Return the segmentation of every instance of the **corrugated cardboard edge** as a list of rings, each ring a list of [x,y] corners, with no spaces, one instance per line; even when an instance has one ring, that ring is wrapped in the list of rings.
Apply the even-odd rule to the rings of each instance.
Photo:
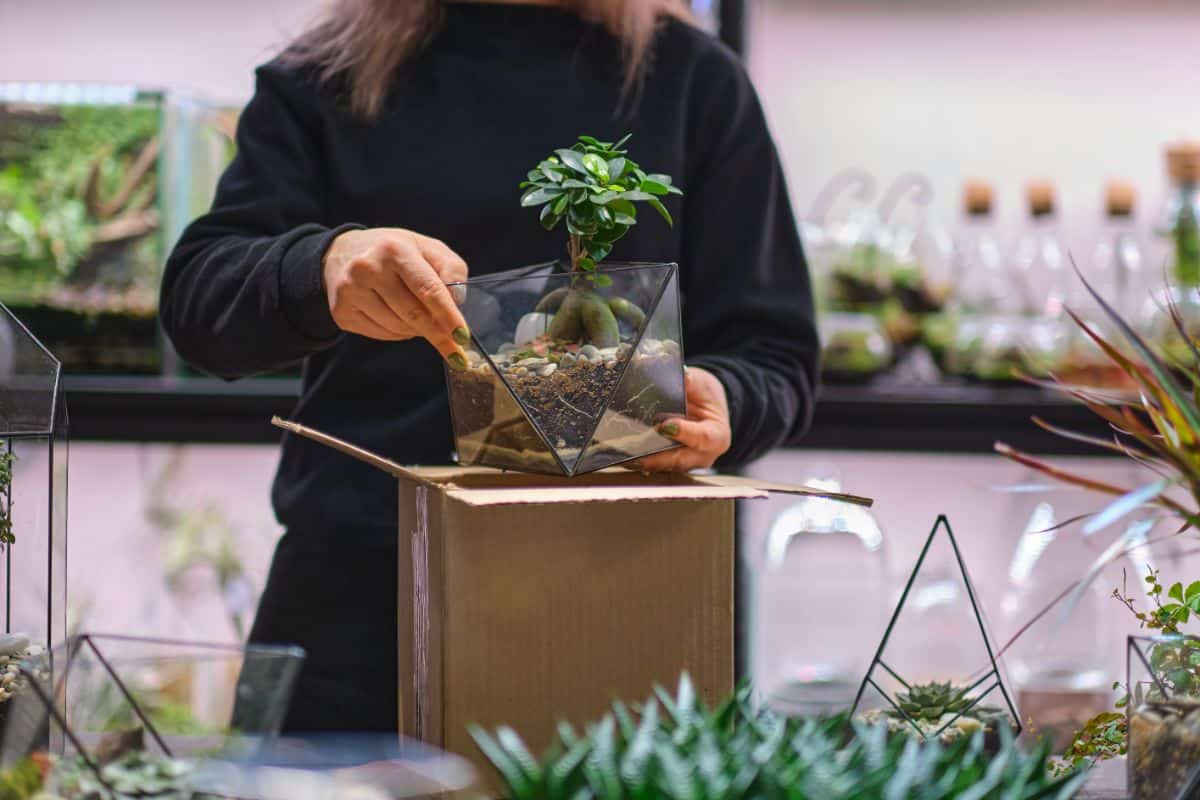
[[[731,475],[688,475],[688,484],[633,486],[577,486],[490,488],[470,488],[454,486],[454,478],[459,475],[489,471],[448,467],[415,470],[333,436],[277,416],[272,418],[272,425],[318,442],[394,475],[425,486],[441,486],[447,496],[472,506],[548,503],[573,503],[707,499],[761,499],[774,492],[816,497],[868,507],[873,505],[873,499],[855,495],[818,490],[807,487]]]

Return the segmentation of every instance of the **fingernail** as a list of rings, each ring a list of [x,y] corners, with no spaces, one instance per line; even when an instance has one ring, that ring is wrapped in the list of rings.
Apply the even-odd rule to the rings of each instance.
[[[465,370],[467,366],[467,361],[463,354],[458,352],[454,352],[447,356],[446,359],[449,364],[453,369],[460,370]]]
[[[461,346],[466,347],[471,344],[471,335],[469,329],[465,326],[460,326],[452,331],[452,339]]]
[[[679,431],[678,424],[672,422],[661,424],[658,429],[661,434],[668,437],[675,437]]]

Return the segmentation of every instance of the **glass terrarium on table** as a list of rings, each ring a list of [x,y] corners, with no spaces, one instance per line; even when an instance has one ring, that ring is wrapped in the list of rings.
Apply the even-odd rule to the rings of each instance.
[[[950,742],[982,731],[987,748],[999,747],[1003,727],[1018,735],[1021,729],[1020,720],[974,587],[946,517],[939,517],[924,546],[855,699],[852,716],[868,724],[885,726],[891,733]]]
[[[579,278],[554,263],[487,276],[464,284],[465,300],[460,307],[472,333],[467,369],[446,368],[458,458],[461,463],[564,475],[580,475],[678,445],[658,432],[660,423],[685,413],[677,270],[675,264],[607,265],[601,273],[612,281],[604,287],[578,286]],[[557,319],[568,301],[582,305],[573,328]],[[575,289],[584,296],[567,298]]]
[[[888,369],[894,363],[895,355],[892,344],[876,317],[869,314],[840,312],[822,312],[818,322],[822,347],[822,373],[825,378],[836,382],[849,383],[864,381]]]
[[[1200,638],[1181,635],[1152,637],[1129,637],[1127,650],[1128,790],[1132,800],[1184,797],[1181,792],[1200,763]]]
[[[80,634],[43,653],[23,660],[18,673],[24,690],[15,697],[0,739],[0,767],[17,771],[36,767],[47,792],[67,799],[106,796],[105,791],[125,796],[172,796],[190,786],[198,758],[219,758],[236,763],[251,760],[264,745],[277,738],[304,654],[295,647],[220,645],[129,637]]]
[[[787,715],[808,716],[841,712],[850,706],[872,653],[869,649],[886,624],[890,590],[883,532],[869,509],[818,497],[807,497],[780,512],[770,524],[757,580],[753,634],[754,682],[772,708]],[[804,485],[817,490],[838,492],[842,483],[833,469],[820,467]]]
[[[17,662],[24,657],[41,653],[55,640],[65,635],[66,609],[67,468],[68,464],[67,411],[61,384],[61,365],[5,306],[0,303],[0,495],[0,581],[3,587],[0,602],[0,724],[21,687],[15,677]]]
[[[454,331],[462,351],[447,356],[447,384],[458,458],[461,463],[567,476],[587,473],[679,446],[664,434],[668,420],[686,415],[677,264],[669,263],[600,264],[638,221],[639,202],[650,206],[670,225],[674,221],[662,200],[680,193],[668,175],[647,173],[623,149],[629,135],[614,143],[582,135],[572,147],[557,149],[527,174],[520,201],[523,207],[540,207],[539,222],[548,231],[563,225],[567,231],[567,260],[493,274],[450,287],[469,328]]]
[[[163,151],[163,94],[125,86],[0,83],[0,299],[18,314],[72,372],[157,373],[161,367],[157,325],[157,293],[164,248],[160,155]]]

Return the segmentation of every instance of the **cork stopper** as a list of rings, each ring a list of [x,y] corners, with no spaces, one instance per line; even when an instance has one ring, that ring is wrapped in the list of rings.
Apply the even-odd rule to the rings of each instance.
[[[990,183],[980,180],[968,180],[964,186],[963,201],[966,214],[972,216],[984,216],[991,213],[993,201],[993,189]]]
[[[1166,149],[1168,174],[1173,181],[1179,183],[1195,183],[1200,182],[1200,141],[1191,141],[1177,142]]]
[[[1046,180],[1035,180],[1027,184],[1026,193],[1029,210],[1032,216],[1044,216],[1054,213],[1054,204],[1055,200],[1053,183]]]
[[[1132,215],[1136,197],[1136,190],[1133,184],[1127,181],[1119,180],[1113,180],[1108,183],[1106,189],[1106,202],[1107,214],[1111,217],[1127,217]]]

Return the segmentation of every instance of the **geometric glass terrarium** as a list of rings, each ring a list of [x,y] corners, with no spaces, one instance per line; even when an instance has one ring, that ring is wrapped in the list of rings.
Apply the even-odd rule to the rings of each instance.
[[[669,418],[686,416],[677,266],[673,264],[600,264],[598,272],[610,281],[590,282],[554,262],[486,276],[451,286],[472,334],[465,369],[445,368],[459,463],[566,476],[580,475],[679,446],[656,429]],[[584,306],[575,326],[561,326],[564,305],[577,299]]]
[[[1180,634],[1154,637],[1129,636],[1127,648],[1128,725],[1127,730],[1128,758],[1127,770],[1128,794],[1135,800],[1197,796],[1194,777],[1200,765],[1200,638]]]
[[[939,516],[920,554],[857,695],[852,713],[869,723],[886,725],[890,731],[947,742],[983,730],[988,747],[1000,744],[999,728],[1008,727],[1015,735],[1021,732],[1020,718],[1011,697],[1001,663],[997,660],[985,617],[946,516]]]
[[[215,756],[230,760],[249,760],[262,745],[277,736],[304,656],[296,647],[220,645],[82,634],[20,664],[20,682],[0,739],[0,767],[11,768],[29,760],[52,764],[46,780],[66,791],[64,796],[104,796],[104,790],[121,792],[120,796],[156,795],[186,780],[194,765],[187,759]]]
[[[42,650],[65,635],[66,613],[67,472],[68,460],[67,414],[59,362],[4,305],[0,304],[0,586],[0,666],[32,649]]]

